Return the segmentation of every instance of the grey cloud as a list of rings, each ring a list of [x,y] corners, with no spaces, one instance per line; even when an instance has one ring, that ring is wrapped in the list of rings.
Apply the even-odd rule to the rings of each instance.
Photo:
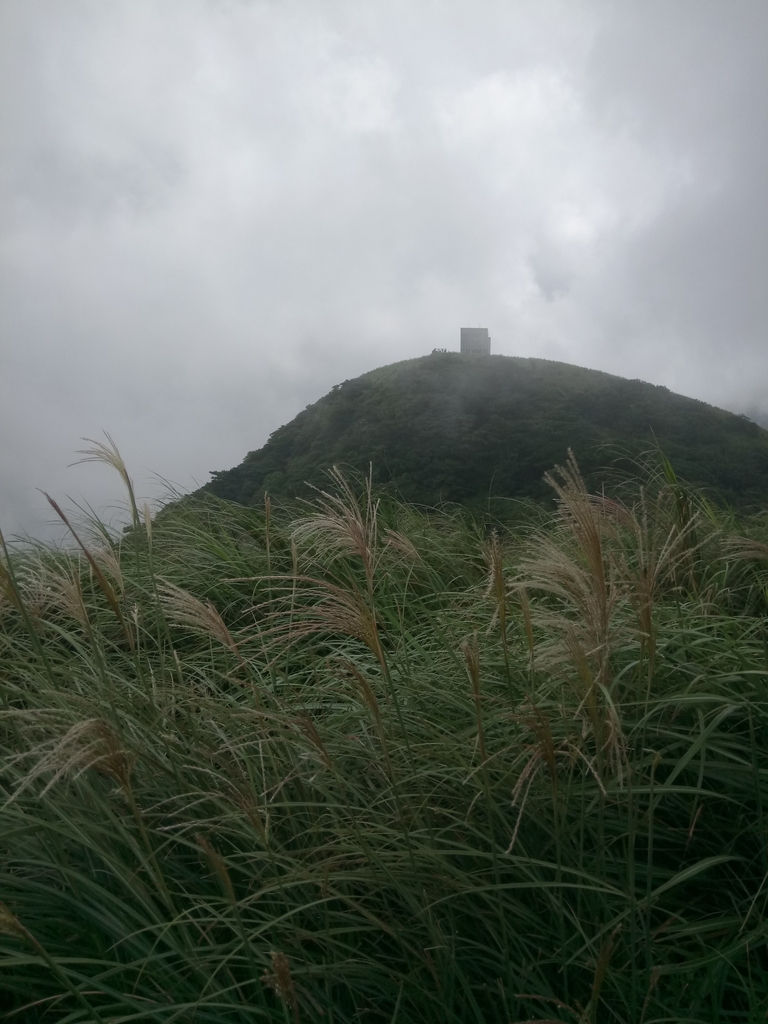
[[[232,464],[331,385],[378,365],[456,344],[461,323],[487,323],[497,351],[561,358],[660,383],[757,416],[766,415],[765,164],[768,13],[763,4],[554,2],[466,2],[271,2],[7,0],[0,13],[0,248],[3,403],[0,409],[0,526],[38,530],[44,520],[35,486],[104,504],[118,485],[88,466],[67,471],[80,437],[108,429],[119,442],[144,492],[161,493],[152,470],[187,487]]]
[[[768,125],[763,114],[768,97],[768,18],[762,3],[740,3],[732,5],[679,3],[663,7],[628,5],[599,34],[590,66],[592,108],[614,128],[626,124],[646,146],[674,154],[688,166],[678,188],[672,191],[659,214],[630,238],[622,253],[625,305],[645,327],[648,355],[658,359],[669,385],[734,409],[749,409],[759,417],[768,411],[766,398],[768,294],[761,283],[768,263],[768,201],[764,185],[768,168]]]

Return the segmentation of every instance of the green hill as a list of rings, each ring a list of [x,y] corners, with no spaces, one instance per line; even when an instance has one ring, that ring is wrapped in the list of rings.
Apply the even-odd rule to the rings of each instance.
[[[265,491],[287,497],[307,493],[307,484],[324,485],[326,470],[335,463],[366,471],[372,462],[375,482],[398,491],[405,500],[432,505],[443,500],[477,506],[491,496],[541,498],[550,494],[541,476],[572,449],[593,486],[620,453],[632,457],[658,444],[682,478],[737,506],[759,505],[768,500],[768,432],[750,420],[673,393],[666,388],[553,361],[500,356],[468,357],[453,353],[438,353],[393,364],[344,382],[272,434],[265,446],[248,454],[240,466],[214,474],[204,489],[244,505],[260,501]]]

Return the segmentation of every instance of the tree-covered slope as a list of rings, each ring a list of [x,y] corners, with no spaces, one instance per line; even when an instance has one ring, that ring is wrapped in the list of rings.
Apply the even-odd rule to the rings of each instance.
[[[375,482],[396,489],[404,499],[429,504],[446,501],[476,504],[490,496],[539,498],[547,493],[542,474],[556,463],[562,463],[570,446],[593,485],[619,452],[634,455],[658,444],[683,478],[737,505],[762,504],[768,497],[768,432],[749,420],[650,384],[553,361],[500,356],[468,357],[450,352],[392,364],[343,383],[276,431],[262,448],[249,453],[241,465],[215,474],[205,489],[244,504],[260,501],[265,491],[286,497],[306,493],[306,482],[323,485],[327,468],[337,463],[365,471],[372,463]]]

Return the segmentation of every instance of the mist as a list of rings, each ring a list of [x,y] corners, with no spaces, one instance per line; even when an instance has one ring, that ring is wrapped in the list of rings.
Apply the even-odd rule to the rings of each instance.
[[[667,3],[551,2],[358,2],[153,0],[6,0],[0,11],[0,381],[0,525],[5,533],[45,533],[52,515],[39,489],[113,517],[121,485],[103,466],[73,465],[86,437],[114,436],[142,495],[161,500],[170,482],[184,491],[206,482],[209,472],[230,467],[331,386],[377,366],[458,345],[460,326],[487,325],[495,352],[557,359],[649,381],[768,422],[765,268],[768,264],[768,123],[768,10],[764,3],[673,0]]]

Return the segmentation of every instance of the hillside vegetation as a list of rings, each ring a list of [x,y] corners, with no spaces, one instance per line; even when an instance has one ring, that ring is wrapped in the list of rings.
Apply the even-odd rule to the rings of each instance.
[[[487,507],[489,497],[542,499],[550,496],[542,475],[574,449],[589,483],[597,489],[606,478],[607,465],[626,470],[628,459],[659,445],[684,478],[732,504],[746,506],[768,500],[768,432],[749,420],[646,383],[551,361],[498,356],[472,357],[437,352],[431,356],[390,365],[341,384],[275,432],[261,449],[251,452],[237,468],[215,473],[206,490],[244,504],[261,503],[265,491],[285,497],[309,493],[305,482],[320,486],[334,463],[366,473],[372,463],[375,483],[409,501],[433,506],[440,500]]]
[[[768,988],[768,655],[765,629],[768,545],[764,517],[737,522],[679,483],[668,463],[618,500],[590,495],[573,460],[548,478],[556,505],[537,525],[511,532],[479,529],[467,511],[422,511],[335,472],[309,506],[244,508],[209,495],[175,504],[155,522],[139,511],[117,450],[97,444],[88,455],[114,465],[128,487],[134,526],[118,539],[97,522],[76,523],[72,548],[4,549],[0,564],[0,1015],[6,1021],[351,1024],[513,1024],[533,1021],[578,1024],[751,1024],[764,1019]]]

